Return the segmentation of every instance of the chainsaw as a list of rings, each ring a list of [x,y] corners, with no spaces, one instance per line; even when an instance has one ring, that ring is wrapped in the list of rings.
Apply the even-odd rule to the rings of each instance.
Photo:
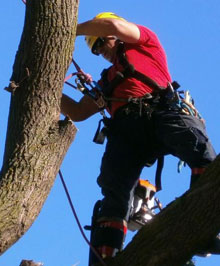
[[[148,180],[139,179],[138,185],[136,187],[134,192],[134,196],[131,203],[131,207],[130,214],[128,222],[128,228],[130,231],[134,231],[138,230],[142,227],[153,218],[156,214],[155,210],[157,209],[161,210],[162,209],[162,205],[159,200],[156,197],[155,199],[156,187],[151,184]]]

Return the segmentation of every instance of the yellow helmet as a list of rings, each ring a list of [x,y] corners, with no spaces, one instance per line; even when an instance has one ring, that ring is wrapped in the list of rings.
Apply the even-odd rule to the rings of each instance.
[[[94,19],[109,18],[113,18],[118,19],[125,20],[125,19],[112,12],[101,12],[103,13],[98,13],[100,14],[96,15]]]
[[[103,12],[101,13],[100,13],[94,17],[94,19],[98,19],[111,18],[116,19],[125,20],[125,19],[119,16],[112,12]],[[85,39],[86,42],[91,51],[95,54],[97,53],[93,50],[94,45],[96,42],[100,37],[98,36],[86,36]]]

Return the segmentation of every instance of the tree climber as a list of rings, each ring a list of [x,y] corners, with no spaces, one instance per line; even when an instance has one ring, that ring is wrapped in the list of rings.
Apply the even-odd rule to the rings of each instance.
[[[146,27],[132,23],[111,12],[105,12],[97,15],[94,19],[78,24],[76,35],[86,35],[86,41],[93,54],[102,56],[113,65],[103,71],[99,83],[101,87],[101,95],[105,102],[105,107],[111,116],[106,125],[105,132],[107,136],[106,149],[102,159],[101,170],[97,181],[102,190],[103,198],[99,207],[97,216],[93,222],[91,242],[103,258],[114,256],[122,247],[126,232],[126,225],[128,220],[132,195],[144,165],[151,165],[157,159],[164,155],[171,154],[186,162],[192,171],[191,182],[191,187],[204,171],[207,165],[215,159],[216,154],[207,136],[204,124],[193,105],[189,101],[183,106],[184,99],[180,99],[176,91],[178,83],[172,82],[168,69],[165,52],[155,33]],[[81,121],[100,111],[100,105],[86,95],[78,102],[63,94],[61,105],[61,110],[64,115],[68,115],[73,121]],[[95,265],[97,260],[94,255],[90,254],[89,266]]]

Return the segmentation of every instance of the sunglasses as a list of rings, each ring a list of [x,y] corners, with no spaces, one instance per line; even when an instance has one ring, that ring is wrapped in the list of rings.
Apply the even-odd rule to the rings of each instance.
[[[100,55],[100,51],[99,53],[100,48],[102,48],[104,46],[105,42],[105,38],[99,37],[95,42],[93,46],[91,52],[92,50],[92,53],[96,55]]]

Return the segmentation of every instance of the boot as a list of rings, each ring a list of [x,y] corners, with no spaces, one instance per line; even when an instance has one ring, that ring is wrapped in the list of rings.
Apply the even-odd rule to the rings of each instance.
[[[91,235],[91,244],[96,250],[101,257],[103,259],[115,256],[117,252],[122,250],[123,245],[127,229],[126,224],[124,220],[105,218],[101,218],[96,223],[95,227],[92,228]],[[89,266],[93,266],[99,262],[99,258],[97,256],[90,248],[89,261]]]

